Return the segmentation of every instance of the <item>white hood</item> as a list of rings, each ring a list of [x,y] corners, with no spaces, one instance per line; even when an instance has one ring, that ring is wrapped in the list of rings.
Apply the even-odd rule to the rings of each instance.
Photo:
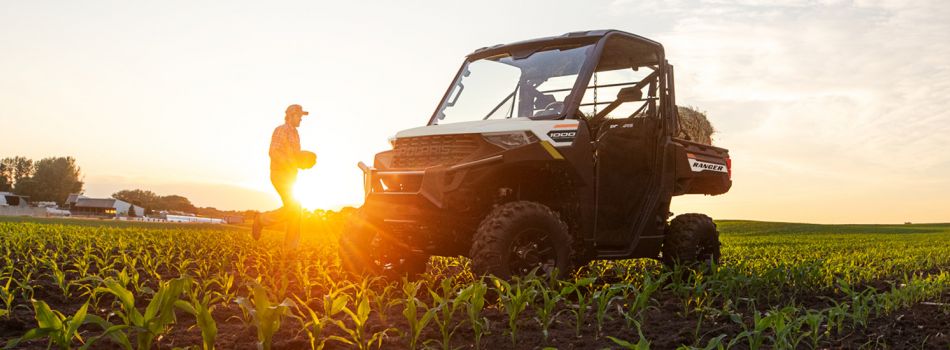
[[[560,138],[556,141],[550,137],[549,133],[555,130],[559,132],[571,133],[576,131],[579,122],[575,120],[532,120],[528,118],[515,118],[511,119],[487,120],[453,123],[420,127],[404,130],[397,133],[396,138],[439,135],[478,133],[490,133],[512,131],[531,131],[539,138],[558,146],[565,146],[571,144],[573,137],[569,140],[565,138]]]

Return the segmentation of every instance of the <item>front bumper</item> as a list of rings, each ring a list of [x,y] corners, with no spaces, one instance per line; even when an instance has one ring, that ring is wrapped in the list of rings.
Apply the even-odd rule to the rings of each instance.
[[[397,203],[405,201],[414,202],[423,199],[436,210],[444,208],[446,194],[457,190],[469,169],[504,162],[504,154],[500,154],[472,161],[448,166],[436,166],[427,168],[423,170],[381,170],[368,166],[360,161],[358,165],[363,172],[364,182],[364,190],[367,204],[378,201],[390,203]]]
[[[421,169],[399,169],[370,167],[362,162],[358,164],[363,173],[365,200],[361,211],[380,231],[409,245],[434,254],[465,254],[475,229],[491,205],[498,181],[505,178],[518,169],[540,169],[556,163],[564,163],[564,157],[552,146],[542,141],[457,164],[432,166]],[[390,163],[378,156],[375,164],[384,167]]]
[[[364,177],[365,202],[361,210],[377,229],[381,233],[413,249],[433,254],[457,255],[466,253],[465,245],[459,245],[456,241],[463,238],[467,229],[472,223],[466,215],[468,207],[471,203],[471,197],[461,186],[464,181],[476,167],[499,163],[503,161],[503,155],[496,155],[475,161],[449,166],[435,166],[420,170],[381,170],[359,163]]]

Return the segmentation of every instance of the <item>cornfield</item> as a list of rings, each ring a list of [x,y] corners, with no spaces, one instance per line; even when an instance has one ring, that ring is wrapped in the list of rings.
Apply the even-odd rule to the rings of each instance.
[[[389,348],[436,349],[511,349],[534,348],[585,349],[689,349],[950,348],[950,225],[813,225],[740,221],[719,221],[724,257],[718,266],[696,269],[669,267],[648,259],[595,262],[580,268],[567,280],[531,275],[510,280],[473,276],[463,258],[432,258],[427,272],[415,280],[351,279],[341,272],[335,248],[341,220],[325,217],[309,229],[301,248],[292,251],[281,248],[281,235],[266,231],[263,241],[254,241],[243,227],[100,223],[84,221],[6,219],[0,222],[0,345],[7,348],[112,349],[366,349]]]

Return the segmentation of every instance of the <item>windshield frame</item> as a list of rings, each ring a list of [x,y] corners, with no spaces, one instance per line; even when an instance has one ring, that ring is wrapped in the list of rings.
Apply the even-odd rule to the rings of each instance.
[[[438,116],[440,111],[444,109],[455,86],[464,78],[463,74],[469,64],[478,60],[501,55],[507,55],[518,58],[524,58],[551,47],[577,45],[594,45],[593,49],[586,56],[571,91],[577,91],[578,87],[586,85],[595,67],[602,48],[604,36],[586,36],[582,37],[560,37],[556,39],[549,39],[526,41],[503,46],[481,49],[467,56],[458,70],[454,78],[430,117],[427,125],[438,125]],[[549,119],[564,119],[567,113],[576,109],[579,101],[574,95],[568,100],[564,100],[565,107],[557,116]]]
[[[525,41],[479,49],[467,56],[430,117],[427,125],[437,125],[439,112],[445,107],[454,88],[462,78],[467,66],[474,61],[500,55],[508,55],[518,58],[523,58],[550,47],[573,45],[588,45],[593,44],[594,48],[588,54],[583,63],[571,91],[570,98],[564,101],[564,108],[557,116],[549,119],[577,119],[576,113],[593,74],[601,60],[607,41],[613,37],[618,36],[637,41],[655,47],[657,57],[658,74],[664,75],[668,65],[665,58],[665,51],[662,44],[638,35],[616,30],[611,30],[603,32],[591,32],[585,35],[576,35],[572,33],[557,37],[545,38]],[[660,87],[660,94],[667,94],[667,89],[672,90],[672,86],[668,86],[664,80]]]

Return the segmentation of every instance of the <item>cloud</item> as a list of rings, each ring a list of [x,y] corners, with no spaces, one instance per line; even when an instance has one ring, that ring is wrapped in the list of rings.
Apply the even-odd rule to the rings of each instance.
[[[735,205],[730,212],[727,199],[713,201],[725,205],[711,209],[729,217],[756,216],[777,219],[837,221],[833,214],[841,204],[865,195],[880,203],[854,205],[851,217],[858,218],[861,211],[877,220],[902,220],[879,212],[890,203],[943,201],[950,192],[950,181],[940,171],[950,162],[950,80],[950,20],[950,5],[942,2],[842,1],[792,1],[770,2],[748,1],[618,1],[608,6],[613,16],[659,16],[669,23],[669,28],[653,37],[665,45],[669,59],[676,66],[678,102],[706,109],[718,132],[717,141],[731,151],[738,176],[731,196],[735,203],[761,202],[763,209]],[[776,205],[807,202],[804,198],[823,198],[804,209],[784,211]],[[947,220],[931,210],[898,214],[927,216],[924,220]]]
[[[935,151],[950,140],[950,102],[944,96],[950,95],[950,42],[941,37],[950,31],[947,6],[899,6],[893,3],[864,3],[860,6],[818,5],[787,12],[779,11],[784,6],[800,6],[808,2],[789,1],[778,7],[745,2],[697,2],[679,7],[686,10],[671,31],[660,36],[677,65],[681,100],[697,99],[719,120],[751,118],[759,124],[756,131],[781,140],[797,140],[826,149],[835,148],[880,167],[929,167],[944,161],[948,154]],[[732,105],[762,103],[783,107],[763,110],[748,110],[742,115],[716,115],[715,109]]]

